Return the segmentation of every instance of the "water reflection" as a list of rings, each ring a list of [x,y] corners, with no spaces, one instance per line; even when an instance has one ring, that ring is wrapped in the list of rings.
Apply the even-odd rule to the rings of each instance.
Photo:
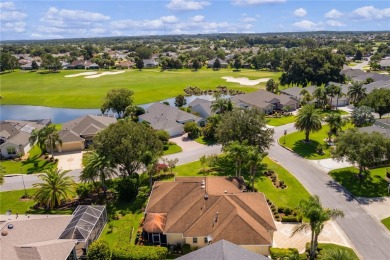
[[[39,106],[17,105],[0,105],[0,120],[23,120],[46,119],[51,119],[53,123],[63,123],[84,115],[92,114],[94,115],[101,114],[100,109],[80,109],[58,108],[47,107]],[[200,96],[192,96],[186,97],[187,103],[188,104],[197,98],[200,98],[208,100],[214,100],[214,97],[211,95],[202,95]],[[169,102],[171,106],[174,106],[175,98],[170,98],[162,101]],[[145,108],[149,107],[152,103],[144,104],[139,106]]]

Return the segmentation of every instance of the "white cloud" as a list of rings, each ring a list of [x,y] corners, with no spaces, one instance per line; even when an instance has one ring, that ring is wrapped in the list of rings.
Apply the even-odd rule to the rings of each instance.
[[[210,3],[206,1],[201,1],[181,0],[171,0],[170,2],[166,7],[171,10],[178,11],[201,10],[206,6],[210,5]]]
[[[303,17],[307,15],[307,11],[303,8],[298,8],[300,9],[296,9],[294,12],[294,16],[299,17]]]
[[[133,30],[131,29],[144,30],[150,31],[148,30],[154,30],[164,28],[164,22],[158,19],[152,20],[139,20],[125,19],[127,20],[122,20],[114,21],[110,24],[116,29],[119,30],[128,29]]]
[[[178,20],[178,18],[174,16],[162,16],[164,17],[160,17],[160,20],[167,23],[176,23]]]
[[[190,21],[197,23],[204,21],[205,17],[202,15],[196,15],[192,17],[191,16]]]
[[[342,17],[344,14],[341,12],[335,9],[330,10],[332,11],[327,12],[324,16],[327,18],[336,19]]]
[[[110,17],[102,14],[101,13],[97,13],[80,10],[76,10],[60,9],[60,10],[54,7],[50,7],[46,13],[41,20],[44,21],[49,20],[78,21],[85,21],[96,22],[110,20]]]
[[[27,14],[17,11],[7,11],[5,12],[1,12],[0,15],[0,21],[21,21],[27,18]]]
[[[338,21],[333,20],[329,20],[325,22],[327,23],[326,24],[333,27],[341,27],[346,26],[346,25]]]
[[[2,23],[0,30],[2,32],[15,32],[20,33],[25,32],[26,28],[26,23],[21,21],[17,22],[10,22]]]
[[[287,1],[285,0],[232,0],[232,4],[235,5],[241,5],[239,6],[248,5],[252,5],[269,4],[275,4],[284,3]]]
[[[302,30],[308,31],[312,31],[321,30],[323,29],[322,23],[315,23],[307,20],[303,20],[295,23],[292,25]]]
[[[378,9],[372,6],[366,6],[359,8],[355,9],[352,13],[353,17],[354,17],[357,19],[372,20],[376,19],[378,20],[382,19],[386,19],[390,18],[390,8],[380,9]]]
[[[242,22],[248,23],[253,22],[257,21],[256,20],[255,18],[245,17],[238,19]]]
[[[15,10],[16,8],[14,3],[12,2],[1,2],[0,5],[0,9]]]

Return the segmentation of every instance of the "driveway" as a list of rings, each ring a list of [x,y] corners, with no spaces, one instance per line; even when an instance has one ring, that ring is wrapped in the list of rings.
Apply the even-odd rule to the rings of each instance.
[[[307,161],[315,165],[323,170],[323,171],[328,172],[332,170],[337,169],[353,166],[353,165],[345,161],[341,161],[339,162],[331,158],[326,158],[328,159],[316,160],[309,160]]]
[[[310,242],[311,234],[310,230],[304,232],[300,232],[291,237],[292,232],[297,223],[287,223],[275,222],[277,230],[274,234],[273,246],[280,248],[297,248],[300,253],[304,253],[306,243]],[[320,233],[319,240],[320,243],[332,243],[348,247],[352,247],[352,245],[348,238],[339,226],[335,221],[329,221],[325,223],[323,231]]]
[[[188,134],[184,134],[184,135],[176,137],[170,139],[168,140],[175,143],[182,148],[183,152],[200,149],[205,147],[205,145],[199,143],[189,138],[188,139]]]
[[[82,167],[82,152],[74,152],[70,153],[59,153],[55,155],[55,159],[56,157],[58,160],[58,169],[66,170],[70,170],[81,169]]]

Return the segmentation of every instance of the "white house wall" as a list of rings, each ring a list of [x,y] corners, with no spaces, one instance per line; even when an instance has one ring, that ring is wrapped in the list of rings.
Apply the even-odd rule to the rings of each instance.
[[[171,245],[181,244],[185,244],[185,237],[184,239],[181,233],[168,233],[167,235],[166,233],[167,239],[167,243]]]

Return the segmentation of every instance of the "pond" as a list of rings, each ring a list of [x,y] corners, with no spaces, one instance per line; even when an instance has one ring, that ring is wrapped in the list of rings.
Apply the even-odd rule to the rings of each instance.
[[[52,122],[56,124],[66,122],[81,116],[90,114],[94,115],[101,114],[100,109],[78,109],[62,108],[58,108],[39,106],[17,105],[0,105],[0,120],[23,120],[46,119],[51,118]],[[215,98],[211,95],[201,95],[199,96],[190,96],[186,97],[187,103],[188,104],[197,98],[205,99],[211,101]],[[169,102],[171,106],[174,106],[175,98],[169,98],[160,102]],[[149,107],[152,103],[144,104],[139,106],[145,108]]]

